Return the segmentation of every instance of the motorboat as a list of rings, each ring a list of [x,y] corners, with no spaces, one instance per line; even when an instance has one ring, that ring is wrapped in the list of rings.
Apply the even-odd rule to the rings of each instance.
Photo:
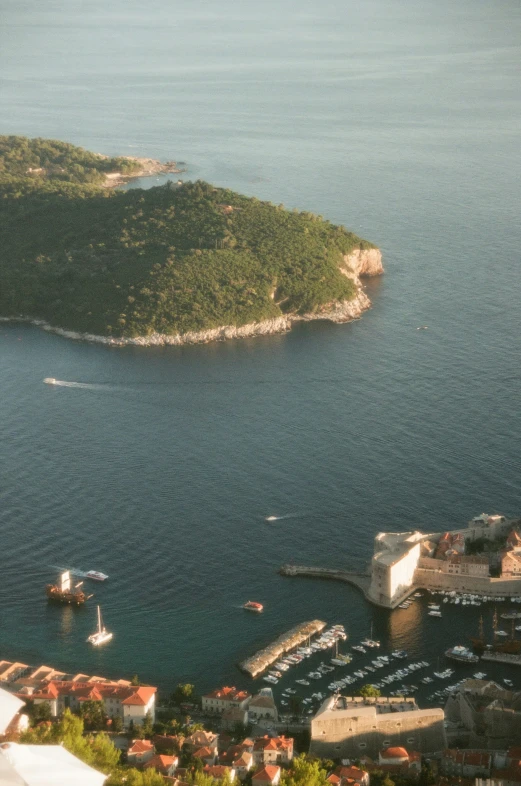
[[[100,607],[98,604],[97,608],[98,624],[97,631],[89,636],[86,641],[96,646],[99,646],[107,642],[112,639],[113,633],[106,630],[105,626],[103,625]]]
[[[252,601],[248,601],[243,605],[243,609],[254,612],[259,613],[263,611],[263,604],[256,602]]]
[[[54,378],[44,378],[43,381],[45,384],[54,385],[56,384],[57,380]]]
[[[87,578],[98,581],[103,581],[108,580],[109,576],[101,572],[91,570],[85,573],[85,578]]]

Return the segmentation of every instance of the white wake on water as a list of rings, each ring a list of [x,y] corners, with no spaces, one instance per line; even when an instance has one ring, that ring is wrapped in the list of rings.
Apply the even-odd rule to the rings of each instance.
[[[88,383],[60,380],[53,378],[46,378],[42,381],[46,384],[54,386],[71,388],[90,389],[98,390],[101,389],[105,389],[109,386],[105,385]]]
[[[295,513],[287,513],[289,514],[279,515],[273,515],[265,517],[265,520],[271,522],[271,521],[275,521],[287,519],[294,518],[298,517],[301,514]]]

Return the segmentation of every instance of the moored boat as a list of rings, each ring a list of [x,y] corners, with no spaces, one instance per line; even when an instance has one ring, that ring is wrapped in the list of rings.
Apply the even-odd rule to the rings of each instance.
[[[49,600],[72,605],[81,605],[93,595],[86,595],[82,588],[82,581],[73,586],[71,580],[71,576],[69,571],[64,571],[59,578],[59,583],[46,585],[46,593]]]
[[[88,635],[87,641],[95,646],[99,646],[111,640],[113,636],[112,632],[107,631],[102,621],[100,606],[98,604],[97,608],[98,624],[97,631],[89,636]]]
[[[471,664],[479,663],[479,657],[473,653],[470,649],[461,645],[457,645],[445,651],[445,655],[446,657],[459,662]]]

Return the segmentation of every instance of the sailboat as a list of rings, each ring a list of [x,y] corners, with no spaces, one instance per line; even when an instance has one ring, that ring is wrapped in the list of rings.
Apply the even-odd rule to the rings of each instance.
[[[102,619],[101,612],[99,604],[97,607],[98,623],[98,627],[96,632],[92,634],[88,637],[87,641],[95,646],[99,646],[104,643],[112,639],[113,633],[106,630],[103,624]]]

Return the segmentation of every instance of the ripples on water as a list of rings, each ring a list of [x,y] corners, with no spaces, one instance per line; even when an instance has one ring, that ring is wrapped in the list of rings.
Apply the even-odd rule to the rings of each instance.
[[[477,610],[450,607],[440,625],[415,606],[390,614],[370,608],[354,589],[333,583],[284,579],[275,572],[287,560],[335,566],[362,567],[379,529],[455,527],[482,510],[519,514],[520,419],[519,394],[519,149],[520,85],[518,77],[520,10],[517,4],[486,8],[473,3],[367,4],[279,2],[271,9],[221,2],[218,14],[181,2],[175,9],[158,0],[144,25],[139,11],[118,3],[93,9],[88,21],[75,5],[56,13],[40,4],[30,16],[26,6],[9,7],[1,55],[3,132],[64,138],[108,154],[130,151],[187,160],[191,174],[273,201],[321,213],[382,245],[387,273],[366,286],[375,308],[351,326],[301,325],[286,335],[197,347],[115,349],[72,342],[22,325],[0,325],[0,521],[5,559],[0,582],[0,655],[118,677],[135,673],[166,688],[188,678],[204,689],[223,682],[250,684],[234,667],[238,660],[297,622],[314,617],[345,623],[353,641],[368,634],[373,619],[375,637],[435,661],[441,650],[477,629]],[[59,564],[109,573],[88,607],[76,610],[48,607],[42,591]],[[84,640],[94,627],[96,601],[115,637],[107,648],[88,648]],[[266,604],[264,615],[247,615],[239,608],[248,598]],[[113,37],[113,17],[120,19],[120,37]],[[43,378],[55,375],[58,386],[43,385]],[[63,92],[63,57],[70,64]]]

